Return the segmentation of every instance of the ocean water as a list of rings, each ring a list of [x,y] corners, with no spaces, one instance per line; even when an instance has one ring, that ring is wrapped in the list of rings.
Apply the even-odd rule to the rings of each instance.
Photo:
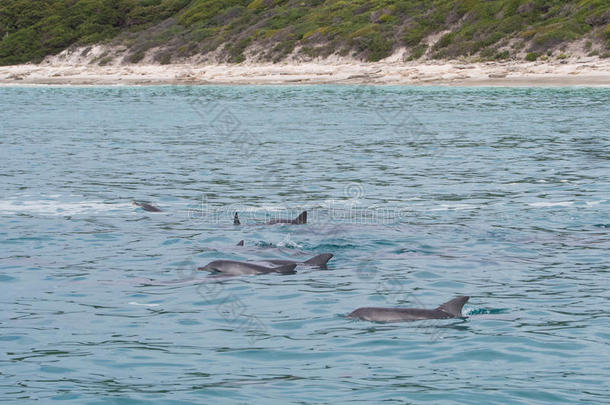
[[[178,87],[0,87],[0,400],[4,403],[144,404],[149,403],[498,403],[610,403],[609,309],[610,191],[610,88],[472,88],[325,86],[250,86]],[[253,260],[276,258],[303,260],[325,251],[335,254],[326,269],[299,267],[297,274],[212,278],[194,269],[216,259]],[[460,319],[384,324],[347,319],[344,315],[361,306],[435,307],[459,295],[471,296]],[[308,225],[261,225],[268,219],[293,217],[308,209]],[[131,205],[133,199],[151,202],[164,210],[156,215]],[[231,224],[235,211],[240,212],[242,226]]]

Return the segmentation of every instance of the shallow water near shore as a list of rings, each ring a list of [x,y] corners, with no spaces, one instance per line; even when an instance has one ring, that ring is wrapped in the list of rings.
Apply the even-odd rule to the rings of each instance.
[[[9,402],[62,400],[67,403],[332,403],[393,401],[403,403],[599,403],[610,402],[608,256],[610,245],[610,136],[608,132],[610,88],[424,88],[345,86],[221,86],[199,87],[164,86],[152,87],[0,87],[0,182],[0,303],[0,401]],[[306,259],[328,251],[335,255],[326,269],[299,267],[296,274],[212,279],[193,270],[213,260]],[[360,306],[436,307],[458,295],[470,295],[461,319],[382,324],[346,319],[345,315]],[[307,209],[308,225],[262,226],[269,219],[294,217]],[[160,206],[162,213],[150,213],[130,204],[134,199]],[[240,211],[242,226],[233,226],[233,212]]]

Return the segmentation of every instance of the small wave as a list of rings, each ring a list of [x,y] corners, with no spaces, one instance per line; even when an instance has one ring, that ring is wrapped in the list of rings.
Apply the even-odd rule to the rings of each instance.
[[[565,201],[563,202],[540,202],[530,203],[529,205],[533,207],[551,207],[558,206],[565,207],[572,206],[574,202],[572,201]]]
[[[589,206],[594,206],[598,205],[607,201],[608,200],[599,200],[597,201],[590,201],[586,202],[586,205]]]
[[[451,205],[445,204],[441,204],[439,207],[430,209],[430,211],[438,211],[459,210],[471,210],[479,208],[479,206],[470,204],[455,204]]]
[[[467,312],[468,317],[469,316],[474,315],[483,315],[496,314],[500,314],[507,313],[509,309],[502,308],[498,309],[482,308],[476,308],[478,309],[473,309]]]
[[[151,307],[156,307],[160,305],[161,304],[146,304],[135,302],[130,302],[127,304],[132,305],[140,306]]]

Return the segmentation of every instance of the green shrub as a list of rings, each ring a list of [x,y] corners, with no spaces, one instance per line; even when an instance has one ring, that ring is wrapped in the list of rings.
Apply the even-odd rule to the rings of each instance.
[[[510,57],[510,53],[508,50],[504,50],[504,51],[499,52],[494,55],[494,59],[499,60],[504,60],[509,58]]]
[[[485,59],[493,59],[493,58],[497,53],[495,48],[485,48],[487,49],[483,49],[480,53],[480,56]]]
[[[162,65],[166,65],[171,63],[171,53],[167,50],[165,50],[157,53],[154,58],[155,60],[156,61]]]
[[[407,60],[410,61],[416,60],[422,57],[425,53],[428,47],[428,45],[424,44],[420,44],[411,49],[411,54]]]
[[[111,56],[106,56],[108,57],[101,58],[98,63],[99,66],[105,66],[109,64],[113,59]]]
[[[69,0],[49,0],[39,1],[17,0],[0,2],[0,65],[19,63],[30,61],[39,62],[44,56],[57,53],[73,44],[83,45],[102,42],[134,27],[160,22],[189,5],[189,0],[158,0],[142,2],[131,0]]]
[[[243,53],[244,51],[252,41],[252,37],[248,37],[239,41],[235,44],[226,45],[225,50],[229,53],[228,61],[232,63],[240,63],[245,61],[245,57]]]
[[[579,35],[575,33],[565,29],[561,28],[562,29],[552,30],[547,32],[541,33],[535,36],[533,43],[534,48],[541,50],[545,50],[558,45],[569,40],[577,39]]]
[[[392,41],[386,38],[380,33],[368,30],[362,30],[358,31],[367,34],[354,38],[352,42],[356,44],[360,52],[365,56],[368,61],[378,61],[390,55],[393,47]]]
[[[436,0],[429,2],[416,0],[107,0],[0,0],[0,65],[42,60],[46,55],[55,54],[70,46],[112,42],[128,46],[129,60],[135,60],[152,46],[163,46],[170,54],[169,58],[214,50],[223,44],[227,60],[238,62],[243,60],[244,40],[248,39],[260,46],[262,56],[275,60],[289,54],[297,46],[308,46],[307,52],[323,56],[333,54],[355,54],[362,59],[378,60],[388,56],[398,45],[411,48],[411,57],[419,58],[426,50],[420,46],[426,36],[447,31],[434,46],[432,56],[439,58],[452,58],[477,54],[490,59],[502,59],[507,54],[492,50],[517,41],[516,52],[527,46],[529,51],[544,54],[550,50],[556,50],[571,41],[587,37],[602,41],[601,51],[610,50],[610,10],[607,0]],[[594,48],[587,42],[583,47],[588,53]]]
[[[129,63],[137,63],[141,61],[145,56],[145,51],[141,50],[138,51],[127,56],[126,61]]]
[[[539,53],[535,52],[531,52],[527,54],[525,58],[528,61],[536,61],[540,55]]]
[[[404,31],[402,38],[402,41],[408,46],[415,46],[419,44],[425,35],[425,30],[421,25],[417,24],[417,25]]]
[[[450,45],[455,37],[455,33],[448,33],[444,35],[443,35],[435,45],[435,49],[439,49],[444,48]]]

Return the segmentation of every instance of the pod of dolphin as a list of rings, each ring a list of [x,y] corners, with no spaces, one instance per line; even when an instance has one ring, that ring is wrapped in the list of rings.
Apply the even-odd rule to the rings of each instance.
[[[412,321],[430,319],[439,319],[462,318],[462,309],[468,300],[469,296],[459,296],[445,303],[434,309],[408,308],[362,307],[355,310],[348,314],[348,318],[377,322],[391,322]],[[296,267],[300,265],[324,268],[329,260],[334,256],[330,253],[324,253],[302,262],[283,260],[266,260],[255,262],[247,262],[228,260],[215,260],[202,267],[198,267],[197,270],[233,276],[244,275],[252,275],[276,273],[285,275],[296,273]],[[293,219],[275,219],[265,223],[265,225],[286,224],[300,225],[307,223],[307,210],[303,212]],[[160,208],[144,202],[133,201],[132,204],[149,212],[163,212]],[[234,225],[241,225],[237,211],[234,215]],[[236,246],[245,246],[242,239]]]

